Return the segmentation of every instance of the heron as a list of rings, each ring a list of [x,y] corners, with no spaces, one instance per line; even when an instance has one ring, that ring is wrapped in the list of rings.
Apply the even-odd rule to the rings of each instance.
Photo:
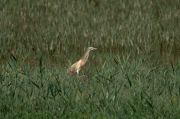
[[[80,71],[87,61],[89,56],[89,52],[92,50],[97,50],[97,48],[92,47],[88,47],[85,53],[81,59],[75,63],[70,67],[67,69],[67,73],[73,72],[77,72],[77,75],[79,75],[79,71]]]

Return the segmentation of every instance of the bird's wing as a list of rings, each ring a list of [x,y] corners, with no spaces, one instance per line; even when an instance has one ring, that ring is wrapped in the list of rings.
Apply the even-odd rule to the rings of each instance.
[[[77,69],[81,68],[81,62],[83,61],[80,60],[78,61],[71,66],[71,67],[67,69],[67,72],[72,72],[75,71],[73,72],[77,71]]]

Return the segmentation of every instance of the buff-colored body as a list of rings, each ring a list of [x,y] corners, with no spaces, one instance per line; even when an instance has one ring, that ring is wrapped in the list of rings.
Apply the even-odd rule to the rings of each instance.
[[[77,72],[77,75],[79,75],[79,72],[83,66],[84,66],[87,61],[89,56],[89,52],[92,50],[96,50],[98,48],[89,47],[88,48],[83,57],[81,58],[83,59],[81,59],[75,63],[69,68],[67,69],[67,73],[73,72]]]

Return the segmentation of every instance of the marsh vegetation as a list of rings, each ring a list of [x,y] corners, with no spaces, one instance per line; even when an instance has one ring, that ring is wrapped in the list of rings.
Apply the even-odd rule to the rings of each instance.
[[[179,32],[180,28],[180,0],[139,0],[135,1],[127,0],[73,0],[55,0],[51,1],[47,0],[34,1],[30,0],[25,0],[11,1],[0,1],[0,73],[0,97],[1,101],[0,108],[0,117],[5,118],[107,118],[179,118],[180,104],[179,106],[180,94],[180,81],[179,56],[180,36]],[[89,59],[85,66],[82,70],[78,78],[76,74],[68,75],[65,73],[67,68],[82,57],[87,47],[90,46],[98,48],[98,50],[90,53]]]

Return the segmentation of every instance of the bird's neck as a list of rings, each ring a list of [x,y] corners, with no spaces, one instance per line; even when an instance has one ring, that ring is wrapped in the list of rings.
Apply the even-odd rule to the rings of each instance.
[[[89,54],[90,51],[88,49],[82,58],[82,60],[85,64],[87,60],[88,60]]]

